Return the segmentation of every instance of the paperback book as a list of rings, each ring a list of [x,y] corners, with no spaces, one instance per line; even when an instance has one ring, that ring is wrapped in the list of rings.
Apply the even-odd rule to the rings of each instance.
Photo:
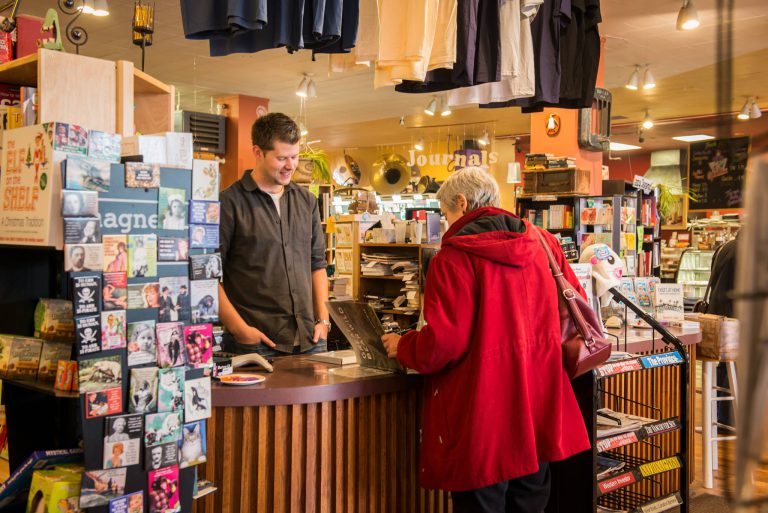
[[[153,470],[177,464],[179,461],[179,451],[178,442],[168,442],[168,443],[151,446],[145,448],[144,470]]]
[[[684,311],[683,284],[679,283],[659,283],[654,286],[655,292],[655,302],[657,319],[661,321],[683,321],[685,317]]]
[[[100,223],[99,218],[83,217],[66,217],[63,219],[64,225],[64,242],[67,244],[76,244],[97,243],[102,242]]]
[[[127,246],[128,248],[127,235],[121,234],[103,235],[102,240],[104,255],[104,272],[127,272],[128,253]]]
[[[193,280],[199,280],[218,279],[222,277],[222,268],[221,255],[217,253],[190,255],[190,278]]]
[[[42,348],[37,375],[38,381],[51,382],[55,380],[59,360],[69,361],[72,351],[72,347],[71,343],[46,340],[42,344]]]
[[[76,275],[72,276],[73,310],[73,316],[90,315],[95,314],[99,312],[99,306],[101,303],[101,296],[102,280],[101,273],[93,273],[91,274]]]
[[[189,230],[190,247],[194,249],[218,249],[219,245],[219,227],[215,225],[194,224],[196,225],[190,225]]]
[[[209,201],[191,200],[189,208],[189,220],[190,224],[213,224],[218,225],[220,221],[220,203],[217,201]]]
[[[195,422],[184,424],[182,431],[182,436],[179,442],[179,464],[180,468],[185,468],[206,462],[206,455],[207,451],[206,442],[206,421],[201,420]]]
[[[121,151],[121,135],[117,134],[94,130],[90,130],[88,140],[88,156],[94,158],[116,163],[120,163]]]
[[[118,387],[95,392],[89,392],[85,394],[85,415],[87,419],[117,414],[123,412],[122,393],[122,389]]]
[[[172,367],[184,365],[185,361],[185,355],[183,339],[183,323],[179,322],[171,322],[169,323],[158,323],[156,328],[157,348],[157,362],[159,367]]]
[[[190,282],[191,292],[192,318],[192,322],[197,324],[202,323],[211,323],[218,322],[219,316],[218,280],[199,280]]]
[[[185,381],[185,399],[184,412],[185,422],[191,422],[208,418],[211,416],[211,377],[202,377],[204,378],[191,379]]]
[[[94,191],[62,190],[61,194],[62,216],[66,218],[71,217],[94,217],[98,215],[98,193]]]
[[[189,321],[191,315],[190,306],[189,281],[186,276],[178,276],[176,277],[163,277],[159,279],[160,292],[158,318],[159,322]]]
[[[161,187],[159,191],[158,214],[158,227],[167,230],[185,230],[187,226],[186,219],[186,191],[182,189],[169,188]]]
[[[128,237],[128,274],[130,278],[143,277],[152,277],[157,276],[157,236],[154,234],[146,234],[140,235],[131,233]]]
[[[177,464],[173,466],[156,470],[149,471],[149,513],[176,513],[181,511],[181,507],[179,499],[179,470]]]
[[[193,161],[192,174],[192,199],[214,201],[218,200],[219,196],[219,165],[218,161],[202,160],[197,159]]]
[[[182,416],[183,412],[174,411],[161,413],[147,414],[146,419],[144,442],[146,447],[169,443],[177,443],[181,436],[182,420]]]
[[[108,505],[110,501],[124,494],[125,490],[125,484],[127,472],[127,468],[119,468],[115,469],[85,471],[82,480],[79,506],[82,509]]]
[[[184,327],[184,336],[186,344],[186,356],[188,365],[194,367],[201,367],[208,366],[212,363],[213,351],[213,328],[211,324],[202,324],[198,325],[189,325]]]
[[[113,355],[84,359],[80,359],[78,367],[78,375],[79,389],[80,393],[94,392],[121,387],[122,385],[122,374],[121,357],[118,355]]]
[[[133,413],[152,413],[157,411],[158,375],[158,367],[131,368],[131,375],[129,393],[129,411]]]
[[[186,237],[171,237],[159,236],[158,241],[158,261],[185,261],[189,259],[189,243]]]
[[[79,317],[75,319],[75,336],[77,347],[78,355],[81,356],[101,351],[101,332],[100,315],[93,315],[91,316]]]
[[[144,513],[143,491],[139,491],[114,499],[110,500],[109,507],[109,513]]]
[[[155,320],[144,320],[127,324],[127,359],[129,367],[139,365],[152,363],[156,362]]]
[[[103,275],[103,281],[102,298],[104,311],[119,310],[123,310],[127,309],[127,276],[125,272],[105,272]]]
[[[143,414],[129,414],[105,418],[103,465],[105,469],[139,465],[141,456],[141,443],[144,431],[143,426]]]
[[[149,308],[159,308],[159,282],[148,282],[150,283],[128,284],[127,289],[128,298],[127,302],[129,310]]]
[[[160,165],[141,162],[126,162],[125,166],[126,188],[142,188],[146,189],[155,188],[159,188],[160,184]]]
[[[7,370],[7,378],[32,380],[36,379],[40,361],[43,341],[39,339],[15,336],[12,340]]]
[[[185,371],[184,367],[160,368],[159,375],[159,389],[158,412],[166,412],[183,410],[184,406],[184,393]]]
[[[113,349],[117,349],[126,347],[126,311],[124,310],[101,312],[102,346],[102,350]]]
[[[101,192],[108,192],[110,185],[110,172],[111,164],[109,161],[82,156],[68,156],[65,161],[62,167],[65,172],[64,188],[78,190],[91,190]]]
[[[64,244],[64,264],[66,272],[97,272],[101,271],[103,264],[103,255],[102,244],[97,243],[95,244]]]

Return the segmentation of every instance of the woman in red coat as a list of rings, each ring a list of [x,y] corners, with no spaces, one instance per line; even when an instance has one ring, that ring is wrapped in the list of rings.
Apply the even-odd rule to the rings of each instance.
[[[548,500],[550,483],[549,462],[562,460],[590,448],[587,432],[562,361],[557,289],[545,253],[532,225],[499,208],[499,188],[493,177],[481,168],[467,168],[453,174],[439,189],[437,195],[450,226],[443,238],[441,251],[430,261],[424,296],[424,328],[402,335],[389,334],[382,337],[388,352],[405,366],[425,374],[421,451],[419,475],[423,487],[451,491],[454,512],[542,512]],[[545,232],[545,237],[567,279],[578,292],[585,294],[554,237]]]

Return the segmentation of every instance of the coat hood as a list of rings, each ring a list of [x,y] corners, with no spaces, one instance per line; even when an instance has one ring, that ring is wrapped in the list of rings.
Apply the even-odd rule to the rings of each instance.
[[[530,224],[507,211],[493,207],[482,207],[466,214],[452,225],[443,237],[442,248],[450,247],[466,253],[504,265],[520,267],[526,266],[531,262],[540,243],[533,231]]]

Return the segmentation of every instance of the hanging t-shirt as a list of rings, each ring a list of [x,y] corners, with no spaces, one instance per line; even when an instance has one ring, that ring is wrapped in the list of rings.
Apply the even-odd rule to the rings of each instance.
[[[313,54],[322,53],[328,54],[349,53],[356,45],[359,26],[360,9],[359,0],[343,0],[343,4],[341,9],[337,8],[333,11],[333,16],[339,16],[340,24],[340,36],[333,41],[319,46],[314,49]],[[325,14],[327,20],[329,15],[327,11]],[[337,30],[334,25],[332,30]]]
[[[183,27],[186,39],[209,39],[217,37],[226,37],[241,31],[262,29],[267,23],[268,17],[267,0],[180,0]]]

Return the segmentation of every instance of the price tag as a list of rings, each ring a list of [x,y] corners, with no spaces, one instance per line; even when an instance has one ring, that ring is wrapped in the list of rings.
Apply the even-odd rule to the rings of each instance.
[[[643,191],[644,193],[649,194],[652,192],[654,184],[653,182],[639,175],[634,175],[633,187]]]

